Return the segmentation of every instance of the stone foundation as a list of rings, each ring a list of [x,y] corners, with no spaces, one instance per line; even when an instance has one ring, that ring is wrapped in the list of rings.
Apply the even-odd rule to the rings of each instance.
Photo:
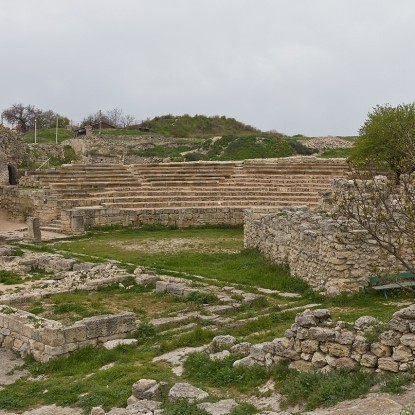
[[[244,216],[244,208],[222,208],[218,207],[211,208],[155,209],[139,209],[141,210],[105,208],[100,206],[92,206],[94,207],[76,208],[62,212],[61,216],[63,232],[70,234],[80,234],[84,232],[86,227],[101,226],[106,225],[108,226],[117,225],[139,227],[143,225],[152,225],[175,226],[179,227],[198,226],[209,224],[214,225],[242,225]]]
[[[33,314],[8,306],[2,305],[0,309],[0,345],[19,353],[22,357],[28,354],[32,354],[36,361],[46,362],[59,356],[66,355],[82,347],[99,345],[107,341],[124,337],[135,330],[136,326],[134,313],[124,313],[117,315],[108,315],[86,318],[77,322],[73,326],[64,327],[61,323],[41,318]]]

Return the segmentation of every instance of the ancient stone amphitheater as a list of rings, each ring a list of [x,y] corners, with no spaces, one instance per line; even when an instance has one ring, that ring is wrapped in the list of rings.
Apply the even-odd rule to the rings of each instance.
[[[238,161],[216,162],[161,163],[134,165],[106,164],[77,164],[65,165],[55,170],[26,172],[19,182],[25,189],[21,191],[20,200],[25,199],[24,192],[32,192],[24,204],[28,210],[28,199],[39,200],[29,207],[32,214],[40,217],[42,224],[50,230],[74,231],[82,216],[82,225],[127,224],[138,225],[148,223],[183,226],[207,223],[216,224],[242,224],[244,209],[253,208],[274,209],[279,207],[302,206],[316,208],[319,202],[319,193],[329,187],[333,178],[346,176],[348,171],[345,161],[340,159],[320,159],[313,157],[293,157],[278,159],[261,159]],[[3,204],[18,206],[17,193],[9,194],[3,189]]]

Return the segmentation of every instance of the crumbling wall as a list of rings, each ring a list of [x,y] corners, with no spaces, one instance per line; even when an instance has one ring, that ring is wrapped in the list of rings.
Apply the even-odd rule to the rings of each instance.
[[[304,208],[294,208],[290,209],[282,209],[278,213],[266,214],[254,210],[245,212],[244,223],[244,247],[249,248],[256,248],[266,257],[274,263],[287,264],[290,268],[291,274],[301,278],[311,285],[313,289],[329,295],[336,295],[342,292],[353,292],[368,285],[368,278],[375,273],[384,274],[403,270],[402,265],[391,255],[381,251],[376,242],[367,235],[363,243],[358,243],[352,238],[345,242],[338,223],[325,213],[312,212]],[[363,235],[361,230],[356,230],[349,233],[357,232],[361,241]]]
[[[62,355],[66,355],[78,349],[88,346],[96,346],[107,341],[125,337],[136,329],[135,313],[124,313],[116,315],[108,315],[86,318],[77,322],[73,325],[65,327],[61,323],[41,318],[33,314],[3,304],[0,308],[0,345],[16,352],[23,356],[30,354],[38,361],[45,362]]]
[[[323,309],[305,312],[297,314],[294,324],[285,332],[285,336],[269,342],[253,345],[247,357],[235,362],[234,366],[250,366],[254,364],[269,366],[282,359],[288,359],[292,361],[292,366],[300,370],[309,370],[316,369],[327,370],[344,367],[351,368],[357,365],[374,370],[393,372],[405,372],[415,365],[415,304],[394,313],[393,317],[387,324],[383,324],[373,317],[367,316],[361,317],[352,325],[332,318],[329,310]]]

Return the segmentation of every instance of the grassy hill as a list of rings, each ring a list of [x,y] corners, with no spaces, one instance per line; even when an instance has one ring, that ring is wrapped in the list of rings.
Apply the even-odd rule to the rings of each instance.
[[[209,117],[202,115],[189,116],[191,115],[176,116],[170,114],[157,117],[143,122],[141,126],[148,128],[154,134],[159,134],[164,136],[179,137],[193,137],[206,138],[218,135],[243,135],[256,133],[260,133],[260,130],[231,118],[215,116]]]

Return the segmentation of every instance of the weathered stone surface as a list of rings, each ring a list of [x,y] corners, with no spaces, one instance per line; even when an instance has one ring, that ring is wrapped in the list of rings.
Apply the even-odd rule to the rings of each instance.
[[[236,341],[235,337],[234,337],[230,335],[221,335],[214,337],[209,347],[209,348],[212,352],[219,351],[226,349],[230,349],[233,345],[235,345]]]
[[[398,345],[400,346],[395,347],[392,356],[393,360],[399,362],[406,362],[413,361],[414,359],[414,354],[413,356],[412,351],[409,347],[402,345]]]
[[[378,361],[378,357],[371,353],[365,353],[367,354],[363,354],[361,359],[360,361],[360,365],[364,367],[373,368],[377,366]]]
[[[311,327],[309,330],[309,335],[311,339],[314,339],[319,341],[320,342],[333,341],[335,338],[335,330],[330,328],[320,327]]]
[[[236,344],[232,346],[230,350],[231,352],[232,353],[245,355],[245,356],[249,355],[251,346],[251,343],[247,342],[241,342],[243,343]]]
[[[363,336],[358,334],[358,335],[355,336],[355,339],[352,346],[352,350],[356,351],[358,353],[363,354],[369,351],[370,347],[370,345],[366,338]]]
[[[408,307],[400,310],[395,313],[394,312],[394,317],[396,317],[405,320],[415,320],[415,305],[412,305]]]
[[[336,368],[353,368],[356,366],[356,362],[352,359],[348,357],[340,357],[342,358],[338,358],[336,362]]]
[[[393,317],[395,318],[391,319],[388,325],[391,330],[394,330],[403,333],[409,333],[410,331],[409,321],[407,320],[402,319],[398,317]]]
[[[303,353],[313,353],[318,351],[319,349],[319,342],[316,340],[306,340],[301,343],[301,349]]]
[[[365,332],[371,329],[371,327],[376,326],[380,324],[379,320],[371,316],[362,316],[355,321],[354,327],[357,331],[364,332]]]
[[[298,326],[304,327],[308,328],[316,325],[317,321],[314,315],[308,310],[304,312],[297,314],[295,321]]]
[[[169,391],[168,397],[170,401],[175,401],[179,399],[186,399],[190,401],[195,401],[197,402],[205,400],[209,397],[208,393],[187,383],[176,383]]]
[[[313,355],[311,361],[311,362],[315,368],[321,368],[327,365],[326,355],[323,353],[316,351]]]
[[[315,368],[312,362],[308,362],[301,360],[298,360],[291,362],[289,365],[290,368],[300,371],[311,371],[315,369]]]
[[[116,340],[111,340],[104,343],[103,342],[103,347],[109,350],[116,348],[117,346],[124,345],[129,345],[129,346],[138,344],[138,340],[134,339],[114,339]]]
[[[391,330],[381,333],[381,334],[379,338],[381,343],[388,346],[395,346],[399,345],[401,336],[402,336],[402,333],[397,331]]]
[[[375,342],[370,345],[370,349],[372,353],[378,357],[390,357],[392,354],[392,348],[391,346],[387,346],[379,342]]]
[[[232,399],[225,399],[227,400],[223,400],[213,403],[202,403],[197,405],[198,408],[205,411],[210,415],[225,415],[230,414],[230,413],[234,407],[238,406],[238,405],[236,401]]]
[[[400,337],[400,343],[401,343],[406,346],[408,346],[413,352],[415,349],[415,334],[405,334]]]
[[[140,399],[145,399],[144,394],[144,392],[157,385],[157,381],[152,379],[140,379],[139,381],[135,382],[132,386],[132,394],[135,398]]]
[[[255,365],[256,364],[257,364],[255,360],[248,356],[241,359],[237,360],[233,363],[233,367],[250,367]]]
[[[399,366],[398,362],[394,361],[391,357],[387,357],[385,358],[379,358],[378,361],[378,368],[381,370],[393,372],[398,372]]]
[[[351,345],[343,345],[332,342],[328,342],[330,343],[327,343],[328,351],[329,354],[335,357],[349,357],[351,353]]]
[[[355,334],[349,331],[343,330],[339,331],[336,331],[335,337],[335,341],[340,344],[347,345],[353,344],[353,343],[355,339]]]

